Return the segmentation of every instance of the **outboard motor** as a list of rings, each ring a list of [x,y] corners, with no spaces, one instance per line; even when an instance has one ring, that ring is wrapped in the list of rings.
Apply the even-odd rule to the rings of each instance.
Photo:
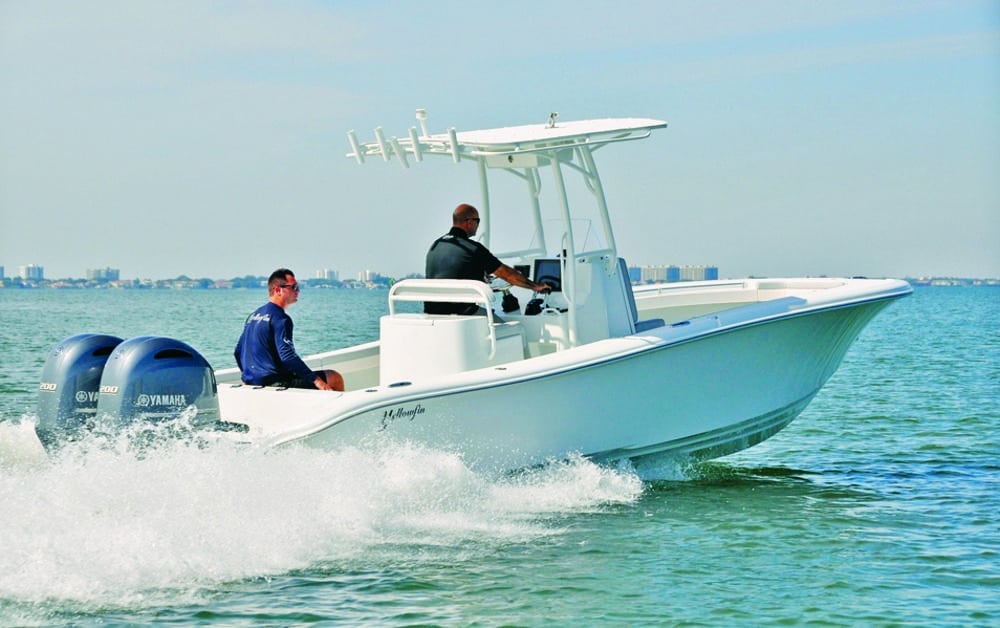
[[[47,449],[72,436],[93,420],[97,410],[100,382],[105,365],[113,350],[122,342],[121,338],[104,334],[84,333],[65,338],[51,350],[42,371],[37,407],[39,417],[36,429],[39,439]]]
[[[111,425],[126,426],[138,421],[155,423],[179,418],[189,412],[191,427],[213,427],[219,419],[217,384],[213,370],[205,358],[189,345],[175,339],[151,336],[142,336],[127,340],[118,345],[109,358],[101,380],[97,409],[98,420],[108,420]]]

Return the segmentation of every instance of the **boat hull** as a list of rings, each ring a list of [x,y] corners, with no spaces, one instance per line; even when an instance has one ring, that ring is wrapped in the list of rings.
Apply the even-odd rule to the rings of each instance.
[[[297,420],[269,433],[264,440],[273,445],[296,442],[315,447],[330,448],[403,440],[460,453],[471,467],[500,471],[537,464],[577,453],[604,462],[620,460],[646,461],[664,457],[691,460],[714,458],[743,450],[775,434],[799,415],[833,374],[859,332],[894,297],[886,297],[728,322],[718,316],[703,316],[627,338],[610,339],[575,350],[436,380],[405,382],[325,399],[309,391],[275,391],[220,387],[221,410],[252,402],[251,396],[304,394],[319,400],[315,415],[304,411]]]

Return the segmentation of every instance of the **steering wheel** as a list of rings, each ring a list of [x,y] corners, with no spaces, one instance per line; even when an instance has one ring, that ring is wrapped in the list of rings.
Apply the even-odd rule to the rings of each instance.
[[[552,289],[552,291],[561,291],[561,281],[558,276],[548,275],[543,275],[536,279],[536,283],[543,283],[549,285]]]

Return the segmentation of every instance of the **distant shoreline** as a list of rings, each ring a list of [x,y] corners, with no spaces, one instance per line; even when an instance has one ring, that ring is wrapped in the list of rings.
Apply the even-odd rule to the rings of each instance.
[[[18,278],[7,278],[0,281],[0,289],[26,290],[39,289],[72,289],[131,290],[231,290],[237,289],[262,290],[266,288],[267,277],[246,277],[232,280],[192,279],[185,277],[172,279],[114,280],[61,279],[51,280],[25,281]],[[915,278],[906,277],[906,281],[916,288],[935,287],[1000,287],[1000,278],[925,277]],[[377,280],[368,282],[353,280],[300,279],[301,283],[312,289],[387,289],[397,280],[381,277]]]

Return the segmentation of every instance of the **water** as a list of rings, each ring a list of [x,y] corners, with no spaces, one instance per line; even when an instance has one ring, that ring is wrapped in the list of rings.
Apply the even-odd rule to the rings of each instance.
[[[988,288],[924,288],[887,309],[864,331],[827,387],[791,426],[762,445],[718,461],[672,471],[674,480],[646,482],[627,469],[607,469],[579,460],[500,478],[473,473],[453,454],[410,446],[318,452],[298,448],[255,452],[179,441],[138,452],[126,442],[93,439],[40,466],[0,456],[0,625],[225,625],[660,626],[665,625],[1000,626],[1000,325],[1000,290]],[[243,317],[264,299],[263,291],[0,291],[0,435],[17,434],[32,416],[38,378],[48,350],[63,337],[84,331],[175,336],[198,348],[215,366],[227,366]],[[384,310],[385,292],[307,290],[293,310],[299,351],[310,352],[375,338],[377,315]]]

